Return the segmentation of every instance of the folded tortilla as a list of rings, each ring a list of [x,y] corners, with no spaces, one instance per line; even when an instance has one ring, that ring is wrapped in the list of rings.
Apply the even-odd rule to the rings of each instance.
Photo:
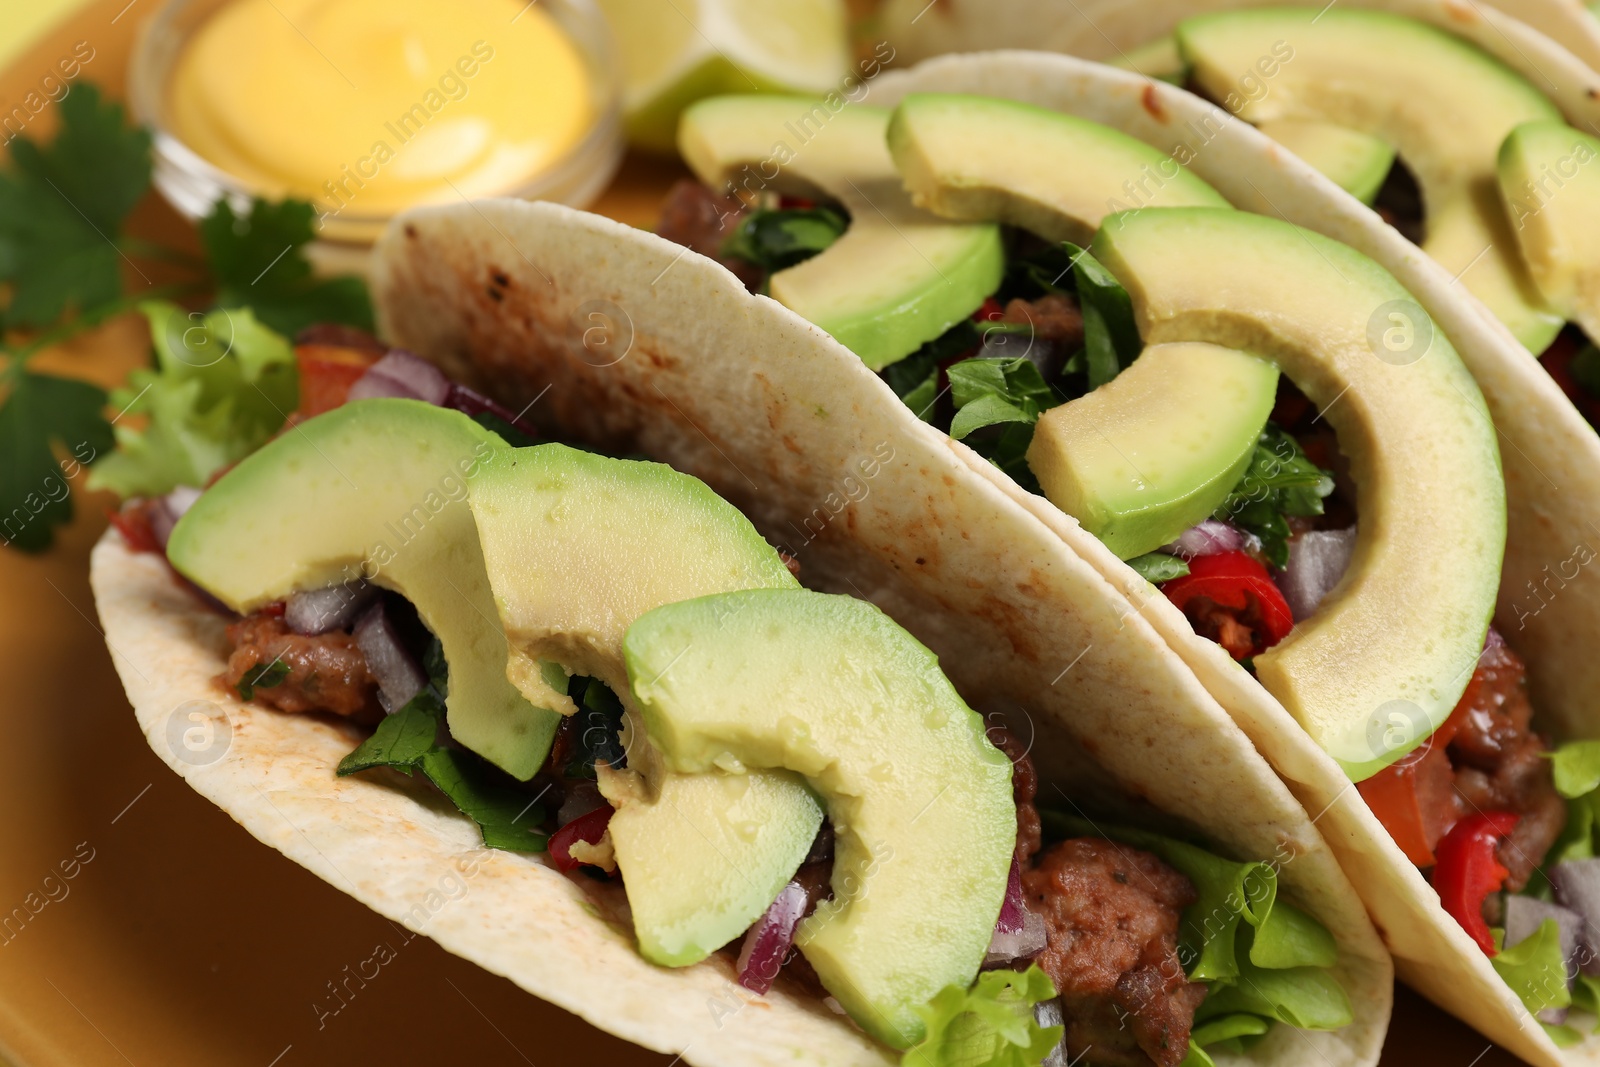
[[[1333,974],[1351,997],[1355,1022],[1333,1033],[1274,1027],[1241,1062],[1375,1064],[1391,1011],[1392,965],[1335,857],[1299,803],[1131,601],[1002,489],[974,471],[960,446],[910,416],[854,355],[774,301],[751,295],[722,266],[651,235],[557,205],[491,201],[410,212],[392,228],[375,254],[375,296],[385,336],[518,407],[551,435],[654,457],[702,478],[744,510],[772,542],[799,559],[807,585],[873,599],[936,651],[947,674],[980,710],[998,712],[1031,746],[1049,806],[1051,800],[1202,838],[1220,854],[1275,863],[1284,897],[1322,921],[1341,949]],[[159,556],[132,553],[111,533],[94,552],[92,580],[109,647],[151,746],[170,766],[257,836],[370,907],[617,1035],[698,1064],[893,1064],[898,1058],[814,998],[780,986],[763,998],[742,989],[723,955],[685,969],[656,968],[637,955],[619,889],[559,874],[540,857],[482,850],[475,825],[402,776],[335,778],[335,764],[359,739],[348,725],[241,704],[216,683],[226,651],[222,619],[180,588]],[[183,741],[197,714],[223,739],[198,756]]]
[[[1297,0],[945,0],[929,6],[924,0],[881,0],[876,10],[859,27],[858,34],[889,40],[899,63],[908,64],[941,54],[1024,47],[1068,54],[1115,64],[1138,47],[1171,32],[1181,20],[1203,12],[1257,7],[1322,6]],[[1563,77],[1563,64],[1548,66],[1550,47],[1600,71],[1600,23],[1581,0],[1380,0],[1343,0],[1344,6],[1385,10],[1435,24],[1473,42],[1546,88]]]

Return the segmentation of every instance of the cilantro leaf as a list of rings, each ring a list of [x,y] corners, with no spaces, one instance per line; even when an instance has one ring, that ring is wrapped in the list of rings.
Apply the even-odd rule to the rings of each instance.
[[[41,551],[50,545],[55,527],[69,522],[74,514],[69,481],[80,464],[87,464],[112,447],[111,429],[101,412],[108,400],[104,391],[88,383],[47,375],[29,373],[19,368],[10,375],[10,390],[0,403],[0,490],[0,541],[29,552]],[[57,459],[54,449],[57,445],[69,458]]]
[[[575,697],[579,706],[574,727],[575,745],[574,758],[567,764],[566,775],[570,778],[596,779],[595,764],[601,760],[614,769],[625,764],[625,753],[619,735],[622,726],[623,708],[619,699],[612,690],[600,681],[574,675],[568,689],[569,694]]]
[[[1125,561],[1127,565],[1147,581],[1154,583],[1159,583],[1185,576],[1189,573],[1189,564],[1181,558],[1157,550]]]
[[[1088,389],[1092,390],[1109,381],[1136,358],[1143,349],[1129,295],[1112,274],[1085,249],[1069,242],[1062,242],[1042,252],[1013,262],[1010,272],[1018,284],[1048,293],[1075,292],[1084,320],[1085,345],[1080,366],[1088,372]]]
[[[879,372],[880,376],[920,420],[934,422],[936,402],[939,396],[939,365],[976,348],[981,342],[977,322],[963,320],[904,358],[886,366]]]
[[[315,210],[308,202],[289,200],[276,203],[255,199],[248,214],[239,217],[225,198],[199,224],[200,237],[217,281],[217,305],[224,308],[250,307],[262,324],[290,338],[311,323],[340,322],[370,330],[373,324],[372,309],[365,285],[358,277],[317,278],[302,249],[314,239]]]
[[[955,985],[946,987],[926,1005],[917,1009],[925,1024],[925,1038],[907,1050],[901,1061],[902,1067],[1037,1067],[1061,1040],[1063,1029],[1060,1025],[1043,1027],[1035,1019],[1034,1006],[1057,996],[1051,979],[1035,964],[1025,972],[998,970],[981,973],[969,990]]]
[[[115,427],[118,450],[94,465],[90,488],[109,488],[123,496],[164,494],[178,485],[203,486],[214,472],[243,458],[268,440],[298,404],[298,371],[290,343],[258,322],[250,309],[220,309],[203,316],[164,302],[148,302],[140,307],[149,321],[157,369],[132,371],[128,384],[112,393],[112,403],[127,412],[148,417],[143,430],[131,423]]]
[[[1280,569],[1287,565],[1289,553],[1288,540],[1291,532],[1284,516],[1314,516],[1324,514],[1323,500],[1335,489],[1331,475],[1310,460],[1293,437],[1269,422],[1263,429],[1250,463],[1234,488],[1213,514],[1215,518],[1232,523],[1258,537],[1269,560]]]
[[[70,309],[80,310],[116,299],[119,294],[122,257],[116,244],[125,218],[150,185],[150,135],[144,130],[127,126],[121,105],[103,100],[96,86],[83,82],[60,101],[61,132],[47,148],[24,136],[11,141],[11,171],[0,175],[0,280],[12,283],[12,293],[5,317],[11,325],[23,327],[47,326]]]
[[[336,772],[340,777],[379,767],[390,767],[411,774],[418,769],[461,810],[478,824],[486,847],[519,851],[544,851],[548,836],[536,829],[545,819],[544,809],[520,790],[502,780],[505,776],[474,754],[436,743],[446,709],[437,692],[428,686],[397,712],[384,718],[374,733],[340,762]]]
[[[259,663],[246,671],[236,687],[238,693],[241,699],[247,701],[252,700],[256,689],[274,688],[282,684],[289,676],[290,666],[279,658],[267,663]]]
[[[758,210],[745,217],[722,243],[720,253],[723,257],[741,259],[769,271],[777,271],[797,264],[825,250],[844,233],[848,222],[842,214],[828,207],[804,209]]]
[[[1030,491],[1038,492],[1037,483],[1024,461],[1039,414],[1061,402],[1032,362],[1024,357],[1005,359],[978,357],[952,365],[947,371],[956,412],[950,428],[951,436],[962,440]]]

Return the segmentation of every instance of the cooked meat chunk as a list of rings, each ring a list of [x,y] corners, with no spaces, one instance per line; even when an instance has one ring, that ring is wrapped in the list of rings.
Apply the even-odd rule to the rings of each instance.
[[[989,740],[1011,760],[1013,765],[1013,793],[1017,811],[1017,839],[1015,847],[1015,858],[1025,870],[1041,847],[1041,821],[1034,802],[1037,791],[1037,774],[1023,744],[1003,726],[991,726],[987,732]]]
[[[748,210],[739,199],[719,195],[699,181],[684,179],[674,184],[667,196],[656,231],[659,236],[717,260],[732,271],[751,292],[758,291],[764,279],[764,271],[742,260],[721,258],[720,251],[723,241],[732,233]]]
[[[1244,659],[1253,651],[1271,643],[1269,632],[1260,602],[1254,595],[1246,592],[1247,602],[1244,608],[1234,608],[1219,604],[1209,597],[1195,596],[1184,605],[1184,611],[1196,633],[1220,645],[1235,659]]]
[[[1035,338],[1055,342],[1063,342],[1069,350],[1081,346],[1084,338],[1083,318],[1077,303],[1065,295],[1051,293],[1032,301],[1014,298],[1006,304],[1000,321],[1016,324],[1032,324]]]
[[[376,700],[377,684],[351,634],[337,631],[311,637],[290,632],[281,617],[256,613],[227,626],[227,636],[233,648],[221,681],[236,693],[249,675],[254,700],[286,712],[327,712],[348,717],[373,717],[381,713]],[[281,669],[271,668],[278,663],[288,671],[272,684]]]
[[[1046,920],[1048,944],[1036,961],[1060,990],[1068,1059],[1108,1065],[1176,1067],[1185,1057],[1194,1014],[1205,995],[1205,986],[1188,982],[1176,950],[1181,910],[1196,900],[1196,891],[1188,879],[1151,854],[1103,839],[1077,838],[1055,844],[1040,856],[1038,866],[1023,875],[1029,906]]]
[[[1462,816],[1477,811],[1512,811],[1522,816],[1512,834],[1501,843],[1497,856],[1510,873],[1505,887],[1513,892],[1523,887],[1565,825],[1566,807],[1554,788],[1551,761],[1544,755],[1549,748],[1531,729],[1532,708],[1527,692],[1525,663],[1512,650],[1496,637],[1486,646],[1463,698],[1452,717],[1459,725],[1448,746]]]

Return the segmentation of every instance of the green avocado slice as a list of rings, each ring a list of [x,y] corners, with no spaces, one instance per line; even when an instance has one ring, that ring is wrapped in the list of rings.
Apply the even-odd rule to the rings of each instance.
[[[797,943],[825,987],[868,1033],[900,1049],[924,1036],[918,1009],[948,985],[969,986],[986,952],[1005,892],[1016,834],[1010,763],[985,737],[983,724],[942,675],[934,655],[873,605],[847,596],[766,590],[712,596],[662,607],[639,618],[625,635],[624,654],[635,697],[648,732],[669,766],[680,772],[782,768],[803,775],[824,798],[837,835],[832,900],[823,902],[798,930]]]
[[[1254,453],[1258,438],[1275,402],[1279,370],[1273,364],[1247,353],[1199,341],[1151,345],[1113,381],[1040,415],[1026,458],[1047,499],[1075,518],[1124,560],[1155,550],[1213,513],[1236,485]]]
[[[1480,392],[1453,348],[1398,282],[1374,262],[1345,245],[1278,220],[1242,212],[1196,209],[1153,209],[1108,217],[1093,245],[1094,255],[1127,287],[1146,344],[1197,340],[1248,350],[1274,361],[1324,412],[1350,465],[1358,490],[1359,533],[1349,572],[1313,615],[1254,662],[1260,681],[1358,782],[1419,745],[1450,714],[1471,676],[1493,611],[1506,535],[1505,493],[1495,432]]]
[[[1531,352],[1543,352],[1562,324],[1546,305],[1516,253],[1516,241],[1501,205],[1495,181],[1495,158],[1506,135],[1522,122],[1561,119],[1555,105],[1517,73],[1474,46],[1432,26],[1388,12],[1334,7],[1327,9],[1271,8],[1222,12],[1187,18],[1177,29],[1178,43],[1195,83],[1212,99],[1236,99],[1239,117],[1254,123],[1288,119],[1317,120],[1370,134],[1393,146],[1417,179],[1427,211],[1424,251],[1463,281]]]
[[[1498,174],[1501,193],[1524,259],[1541,292],[1556,310],[1580,325],[1591,340],[1600,339],[1600,140],[1559,122],[1543,121],[1519,125],[1507,138],[1498,156]]]
[[[998,226],[989,223],[965,224],[944,221],[915,207],[901,186],[885,144],[887,110],[848,102],[835,111],[819,101],[801,97],[752,95],[710,98],[693,105],[682,115],[678,145],[687,164],[705,184],[749,195],[769,190],[814,197],[819,191],[842,204],[850,215],[851,226],[837,242],[816,256],[770,276],[770,295],[850,348],[874,371],[901,359],[971,315],[999,285],[1005,264]]]
[[[657,463],[606,458],[555,443],[499,452],[470,478],[470,500],[496,610],[511,646],[501,671],[539,691],[551,664],[607,682],[623,701],[630,722],[624,734],[629,770],[597,769],[602,793],[617,807],[608,829],[627,886],[635,931],[643,956],[661,965],[680,966],[697,962],[742,933],[767,909],[807,855],[823,818],[821,805],[798,777],[778,769],[745,776],[669,773],[639,739],[622,659],[623,634],[634,619],[659,605],[734,589],[797,589],[797,581],[774,550],[740,512],[696,479]]]
[[[1277,119],[1260,122],[1257,128],[1362,202],[1372,204],[1392,167],[1396,154],[1394,148],[1380,138],[1355,130],[1325,122],[1297,119]]]
[[[506,681],[506,642],[497,622],[466,492],[466,478],[505,447],[502,440],[460,413],[409,399],[374,399],[353,402],[304,423],[250,455],[208,489],[173,529],[167,556],[177,570],[236,611],[248,612],[295,591],[330,586],[362,575],[407,597],[441,643],[451,670],[446,719],[456,740],[517,777],[526,780],[542,766],[561,716],[553,709],[554,691],[536,690],[531,700]]]
[[[887,133],[890,154],[916,204],[944,218],[963,221],[997,221],[1015,225],[1050,240],[1086,245],[1106,214],[1129,208],[1151,206],[1230,206],[1221,194],[1166,155],[1136,139],[1104,125],[1024,103],[982,96],[914,93],[895,108]]]

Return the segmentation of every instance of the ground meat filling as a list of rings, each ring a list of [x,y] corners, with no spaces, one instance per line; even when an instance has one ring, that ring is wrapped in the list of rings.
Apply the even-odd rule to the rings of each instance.
[[[1026,870],[1041,847],[1041,820],[1034,802],[1037,791],[1037,774],[1022,742],[1002,726],[990,726],[987,731],[988,739],[1013,762],[1012,785],[1017,814],[1017,838],[1014,855],[1021,867]]]
[[[253,678],[265,667],[278,662],[289,670],[275,685],[253,684],[253,700],[287,712],[329,712],[342,716],[367,720],[382,716],[376,699],[377,685],[352,634],[338,631],[312,636],[291,633],[281,617],[255,613],[230,624],[225,632],[233,648],[220,681],[236,693],[248,674]]]
[[[1527,692],[1526,669],[1522,660],[1504,642],[1492,641],[1484,651],[1456,714],[1460,724],[1446,751],[1455,774],[1455,800],[1460,817],[1476,812],[1511,811],[1522,816],[1512,833],[1499,845],[1498,858],[1510,873],[1505,888],[1514,892],[1523,888],[1564,827],[1567,806],[1554,788],[1552,766],[1546,755],[1550,746],[1530,729],[1533,711]]]
[[[1259,600],[1247,593],[1247,606],[1241,609],[1222,605],[1207,597],[1194,597],[1185,604],[1184,611],[1196,634],[1220,645],[1236,660],[1248,656],[1252,651],[1271,643],[1268,630]]]
[[[766,274],[758,267],[743,260],[721,257],[720,252],[724,240],[733,232],[749,209],[737,198],[720,196],[700,182],[684,179],[674,184],[667,196],[656,231],[659,236],[714,259],[735,274],[750,292],[759,291]]]
[[[1107,1065],[1176,1067],[1186,1055],[1194,1014],[1206,994],[1204,985],[1188,982],[1176,948],[1181,910],[1197,899],[1193,883],[1152,854],[1098,838],[1077,838],[1054,844],[1039,857],[1038,865],[1023,875],[1028,905],[1046,920],[1048,943],[1036,960],[1060,991],[1067,1057]]]

